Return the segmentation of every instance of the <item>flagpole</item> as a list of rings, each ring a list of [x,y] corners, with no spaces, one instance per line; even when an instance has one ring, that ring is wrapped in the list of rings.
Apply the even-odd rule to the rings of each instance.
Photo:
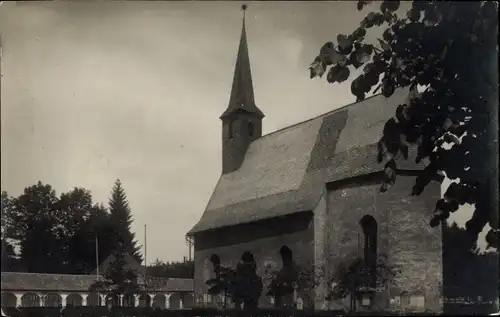
[[[98,240],[98,236],[96,231],[95,236],[95,251],[96,257],[95,255],[96,263],[96,281],[99,281],[99,275],[100,277],[99,270],[99,257]],[[100,295],[98,289],[97,292],[97,300],[98,306],[101,306],[101,300]]]
[[[99,257],[98,240],[98,236],[96,232],[95,237],[95,244],[96,262],[96,279],[99,280]]]
[[[144,228],[144,277],[145,287],[147,291],[147,245],[147,226],[145,223]]]

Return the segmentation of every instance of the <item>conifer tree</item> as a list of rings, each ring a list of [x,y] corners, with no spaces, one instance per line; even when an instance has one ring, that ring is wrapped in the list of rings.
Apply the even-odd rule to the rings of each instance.
[[[119,241],[123,241],[123,246],[124,250],[134,257],[138,262],[142,262],[142,256],[140,252],[140,247],[135,239],[135,235],[131,230],[131,225],[133,221],[131,214],[131,210],[124,190],[121,181],[117,179],[112,190],[111,196],[109,203],[110,220],[114,233],[114,244],[117,245]]]

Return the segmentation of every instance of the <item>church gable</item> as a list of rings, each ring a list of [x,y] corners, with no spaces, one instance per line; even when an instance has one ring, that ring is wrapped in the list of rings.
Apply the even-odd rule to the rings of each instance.
[[[144,275],[144,267],[128,253],[124,253],[124,258],[126,265],[125,269],[134,271],[136,274],[140,275]],[[101,264],[99,267],[99,272],[101,275],[104,274],[111,264],[115,259],[115,256],[112,254],[106,258]],[[93,274],[97,274],[97,270],[95,270]]]
[[[201,219],[190,232],[190,234],[202,231],[275,217],[297,212],[313,210],[321,196],[325,183],[345,178],[383,170],[383,165],[376,162],[377,149],[376,145],[381,135],[385,122],[394,115],[396,106],[405,102],[407,97],[407,90],[401,89],[389,98],[378,95],[307,121],[264,136],[251,143],[240,168],[234,172],[222,175]],[[420,168],[411,159],[402,163],[402,167]]]

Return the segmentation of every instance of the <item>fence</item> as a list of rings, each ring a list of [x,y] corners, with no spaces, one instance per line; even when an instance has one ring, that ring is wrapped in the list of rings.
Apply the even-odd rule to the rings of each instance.
[[[268,309],[259,309],[251,312],[231,309],[227,310],[207,309],[171,310],[144,308],[114,308],[110,310],[105,307],[81,307],[69,308],[62,310],[59,308],[37,307],[27,307],[25,308],[3,308],[4,315],[11,317],[320,317],[355,316],[395,316],[402,315],[390,312],[361,312],[349,313],[342,311],[308,311]],[[433,316],[428,313],[412,314],[406,313],[404,316]]]

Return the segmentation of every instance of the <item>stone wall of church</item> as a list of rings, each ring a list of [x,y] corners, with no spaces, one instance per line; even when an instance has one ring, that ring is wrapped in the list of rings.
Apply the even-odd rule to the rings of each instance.
[[[362,180],[356,180],[357,184],[345,182],[341,185],[329,184],[328,189],[326,213],[316,213],[316,218],[320,217],[324,218],[325,241],[323,251],[327,278],[332,276],[341,262],[347,263],[357,257],[363,258],[364,250],[364,236],[360,221],[365,215],[373,216],[377,223],[377,252],[379,260],[386,256],[388,264],[396,267],[399,272],[385,291],[379,291],[374,297],[372,309],[442,311],[442,247],[441,228],[433,229],[429,227],[429,221],[440,193],[440,185],[432,182],[420,197],[409,196],[416,177],[398,176],[396,184],[385,193],[379,193],[379,180],[363,185]],[[330,308],[345,308],[349,306],[348,301],[329,302]]]
[[[257,264],[257,274],[263,278],[264,288],[259,304],[260,307],[272,307],[272,301],[270,297],[265,295],[267,291],[266,286],[266,268],[282,269],[282,260],[279,251],[284,245],[291,250],[294,263],[302,267],[312,267],[314,262],[314,236],[312,214],[309,212],[232,227],[219,229],[209,232],[202,233],[195,236],[195,250],[194,254],[195,268],[194,286],[195,292],[195,300],[198,307],[214,300],[208,296],[208,286],[204,283],[209,279],[214,277],[213,268],[210,258],[214,255],[218,256],[222,265],[235,268],[243,253],[248,252],[252,253]]]

